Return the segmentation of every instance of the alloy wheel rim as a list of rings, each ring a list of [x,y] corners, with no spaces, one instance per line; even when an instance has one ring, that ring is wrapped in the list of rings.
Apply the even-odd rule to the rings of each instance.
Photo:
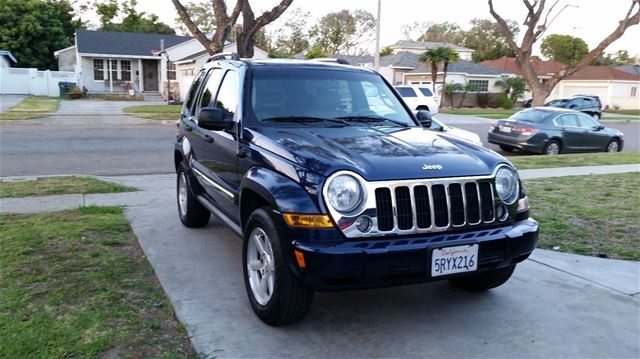
[[[618,143],[615,141],[614,141],[610,143],[608,147],[608,152],[618,152]]]
[[[552,155],[557,155],[559,152],[559,146],[555,143],[553,143],[549,145],[547,149],[547,154]]]
[[[249,237],[246,253],[247,273],[252,293],[257,302],[262,305],[266,305],[270,300],[273,294],[275,281],[275,266],[272,248],[268,237],[262,228],[255,228],[251,233]]]
[[[178,202],[180,213],[183,217],[186,214],[187,210],[187,196],[186,179],[184,175],[184,173],[181,173],[178,180]]]

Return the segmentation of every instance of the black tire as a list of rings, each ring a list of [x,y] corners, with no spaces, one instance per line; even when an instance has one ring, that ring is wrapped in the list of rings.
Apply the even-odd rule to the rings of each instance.
[[[543,153],[544,154],[548,155],[552,155],[561,154],[563,149],[561,144],[559,141],[555,140],[552,140],[548,142],[544,148]],[[557,152],[555,153],[550,153],[550,151],[553,147],[554,145],[557,146]]]
[[[601,114],[599,113],[593,113],[592,116],[594,119],[600,120],[601,118]]]
[[[499,145],[500,149],[507,152],[511,152],[515,150],[515,148],[510,146],[503,145]]]
[[[508,281],[515,269],[516,265],[515,264],[507,267],[493,270],[478,274],[468,276],[453,278],[449,279],[450,283],[455,286],[470,291],[485,291],[499,286]]]
[[[421,111],[421,110],[428,111],[429,111],[429,108],[427,106],[421,105],[417,107],[416,110]]]
[[[606,147],[605,146],[604,152],[620,152],[620,144],[619,140],[615,139],[611,139],[613,140],[610,140]],[[614,143],[616,147],[612,148],[612,147]]]
[[[202,227],[206,225],[210,218],[210,213],[195,197],[189,183],[185,165],[180,163],[177,170],[176,193],[179,217],[183,225],[187,227],[194,228]],[[183,193],[184,204],[181,204],[181,187],[184,183],[184,189],[186,193]]]
[[[243,247],[243,269],[246,291],[252,308],[256,315],[265,323],[272,326],[279,326],[289,324],[300,320],[308,313],[311,307],[314,292],[304,284],[292,271],[289,264],[289,248],[285,242],[286,238],[276,224],[271,211],[267,208],[259,208],[250,215],[244,232]],[[268,241],[273,255],[273,263],[270,267],[273,271],[274,278],[272,292],[264,304],[260,304],[252,289],[249,273],[248,260],[249,241],[253,240],[252,233],[260,228],[266,236],[265,242]]]

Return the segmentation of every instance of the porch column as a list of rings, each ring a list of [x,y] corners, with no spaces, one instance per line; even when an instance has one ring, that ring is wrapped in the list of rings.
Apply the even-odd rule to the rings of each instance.
[[[112,61],[110,57],[107,61],[108,61],[108,71],[109,81],[110,93],[113,93],[113,87],[112,68]]]
[[[139,77],[138,75],[139,83],[139,91],[141,94],[144,88],[144,80],[142,64],[142,60],[140,59],[138,59],[138,71]]]

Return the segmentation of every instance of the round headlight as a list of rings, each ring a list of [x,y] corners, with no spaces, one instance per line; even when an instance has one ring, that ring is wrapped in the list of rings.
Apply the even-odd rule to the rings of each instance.
[[[519,187],[517,175],[514,170],[507,167],[502,167],[497,171],[495,180],[496,190],[498,195],[503,202],[507,204],[512,204],[517,200],[519,193]]]
[[[328,185],[327,192],[327,199],[330,205],[337,211],[343,213],[348,213],[356,209],[361,203],[363,199],[363,190],[358,180],[352,176],[344,174],[342,174],[333,178]]]

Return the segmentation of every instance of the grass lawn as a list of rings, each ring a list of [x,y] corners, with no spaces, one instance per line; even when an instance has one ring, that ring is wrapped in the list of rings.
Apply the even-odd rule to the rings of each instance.
[[[66,177],[50,177],[33,180],[9,182],[7,181],[0,182],[0,198],[54,195],[78,193],[84,194],[95,193],[104,193],[127,192],[136,191],[136,188],[125,186],[88,177],[64,176]]]
[[[58,107],[59,99],[52,97],[33,96],[29,96],[26,98],[16,106],[10,109],[9,112],[40,113],[55,112]]]
[[[38,113],[28,113],[8,112],[3,112],[5,113],[0,113],[0,121],[5,120],[9,121],[10,120],[29,120],[43,117],[43,115]]]
[[[618,110],[610,109],[608,110],[605,112],[612,113],[627,115],[633,115],[640,116],[640,109],[622,109]]]
[[[636,173],[629,173],[537,179],[525,181],[524,185],[530,202],[532,215],[540,224],[540,232],[539,247],[549,249],[558,246],[560,251],[589,255],[598,255],[603,254],[610,258],[616,258],[632,260],[640,260],[640,208],[640,175]]]
[[[148,358],[152,357],[173,358],[195,357],[184,329],[174,317],[174,313],[123,214],[123,209],[118,207],[86,207],[67,211],[39,214],[0,216],[0,331],[0,358]]]
[[[492,119],[503,119],[507,118],[522,109],[515,108],[508,110],[500,108],[455,108],[453,109],[440,109],[439,113],[445,114],[466,115],[472,115]]]
[[[141,105],[139,106],[133,106],[127,107],[123,109],[124,112],[132,114],[137,117],[156,120],[178,120],[182,105]]]
[[[632,164],[640,164],[640,152],[629,152],[607,153],[566,154],[553,156],[542,155],[530,156],[512,156],[508,158],[519,170],[541,168],[546,168],[567,167],[605,165]]]

